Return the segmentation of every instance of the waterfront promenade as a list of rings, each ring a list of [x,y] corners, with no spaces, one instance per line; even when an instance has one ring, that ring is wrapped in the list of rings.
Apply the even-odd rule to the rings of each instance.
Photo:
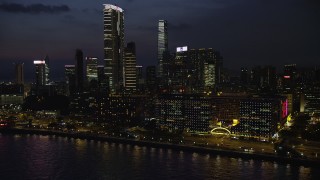
[[[185,151],[199,153],[217,154],[232,157],[247,159],[257,159],[274,162],[285,164],[301,165],[306,166],[320,166],[320,160],[314,159],[285,157],[274,154],[259,152],[246,152],[238,150],[231,150],[223,147],[215,148],[209,146],[193,144],[179,144],[163,142],[158,142],[150,140],[140,140],[132,138],[118,137],[114,137],[106,135],[100,134],[91,133],[75,132],[68,132],[40,129],[18,128],[1,128],[0,131],[1,135],[20,134],[40,135],[47,136],[57,136],[69,138],[81,139],[86,140],[103,141],[113,143],[127,144],[150,147],[171,149],[179,151]]]

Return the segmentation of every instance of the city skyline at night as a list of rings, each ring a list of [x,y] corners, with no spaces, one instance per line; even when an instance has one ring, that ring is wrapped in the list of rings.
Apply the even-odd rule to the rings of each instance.
[[[315,179],[320,175],[320,60],[320,25],[317,20],[320,4],[315,0],[268,1],[252,0],[149,0],[96,1],[74,0],[67,1],[15,0],[11,2],[0,0],[0,44],[0,154],[0,169],[2,179],[175,179]]]
[[[319,58],[318,46],[320,41],[319,28],[316,17],[320,14],[317,9],[319,2],[311,0],[301,2],[297,0],[278,2],[266,2],[245,0],[239,1],[182,1],[161,2],[156,0],[147,2],[137,1],[108,1],[108,3],[116,4],[123,8],[126,20],[125,27],[125,42],[135,41],[137,48],[137,63],[145,66],[157,64],[157,28],[159,18],[168,20],[169,49],[173,52],[176,47],[187,45],[191,48],[207,48],[211,47],[218,50],[225,56],[225,67],[237,71],[241,66],[249,67],[253,65],[274,65],[281,71],[284,64],[295,63],[300,66],[314,66]],[[72,63],[74,49],[81,48],[86,56],[95,56],[100,60],[99,64],[103,64],[103,22],[101,6],[105,1],[90,2],[60,1],[51,2],[34,0],[26,2],[18,0],[8,2],[4,1],[0,2],[1,25],[3,28],[0,35],[2,45],[0,60],[1,65],[17,62],[24,62],[27,75],[26,79],[31,79],[28,75],[32,66],[32,60],[43,58],[48,54],[51,59],[51,65],[55,72],[52,77],[61,77],[63,70],[63,65]],[[1,70],[0,79],[9,79],[8,75],[11,71],[7,68]],[[139,13],[143,10],[143,14]]]

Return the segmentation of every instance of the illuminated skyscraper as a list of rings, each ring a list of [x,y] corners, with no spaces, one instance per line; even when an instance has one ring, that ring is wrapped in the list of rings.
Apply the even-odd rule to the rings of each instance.
[[[111,93],[115,93],[122,89],[124,85],[124,27],[124,18],[123,9],[114,5],[108,4],[104,4],[104,10],[103,8],[104,18],[104,50],[105,72],[106,77],[108,80],[109,87]]]
[[[24,63],[15,63],[15,83],[18,84],[24,84]]]
[[[137,82],[136,59],[135,44],[134,42],[130,42],[125,49],[124,62],[124,85],[126,92],[130,92],[131,93],[136,91]]]
[[[47,84],[46,81],[46,65],[44,60],[35,60],[34,63],[36,70],[36,86],[42,86]]]
[[[97,80],[98,78],[98,68],[97,70],[98,59],[93,57],[86,57],[86,70],[87,82],[89,83],[93,80]]]
[[[167,51],[168,51],[168,38],[167,21],[165,20],[159,20],[158,25],[158,58],[159,72],[159,76],[162,77],[163,73],[163,53]]]
[[[34,60],[34,64],[36,67],[36,84],[37,86],[41,86],[48,85],[49,83],[49,75],[50,71],[49,64],[49,58],[47,55],[44,60]]]

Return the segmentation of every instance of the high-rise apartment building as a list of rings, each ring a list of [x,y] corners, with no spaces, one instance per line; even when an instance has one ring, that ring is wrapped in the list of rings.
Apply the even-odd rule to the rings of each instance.
[[[131,93],[136,92],[137,84],[137,76],[136,59],[135,44],[134,42],[130,42],[129,44],[128,42],[126,49],[125,47],[124,64],[124,87],[126,92]]]
[[[108,80],[109,88],[111,93],[115,93],[122,89],[124,85],[124,27],[124,14],[123,9],[114,5],[108,4],[104,4],[103,14],[104,16],[104,50],[105,72],[106,77]]]
[[[15,63],[15,83],[18,84],[24,84],[24,63]]]
[[[98,80],[98,68],[97,70],[98,59],[94,57],[86,57],[86,72],[87,82],[89,83],[93,80]]]
[[[167,21],[165,20],[159,20],[158,23],[158,62],[159,68],[158,72],[160,77],[164,76],[163,75],[163,53],[167,51],[168,51],[168,34]]]

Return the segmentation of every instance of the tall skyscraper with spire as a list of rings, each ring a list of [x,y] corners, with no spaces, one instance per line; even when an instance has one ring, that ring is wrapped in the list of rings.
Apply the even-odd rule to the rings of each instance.
[[[109,4],[104,4],[103,14],[104,16],[104,50],[105,72],[106,77],[109,85],[109,89],[111,93],[116,93],[123,89],[124,85],[124,26],[124,16],[123,9],[117,6]]]
[[[167,51],[168,51],[168,36],[167,21],[165,20],[159,20],[158,23],[158,74],[161,78],[163,75],[163,53]]]

